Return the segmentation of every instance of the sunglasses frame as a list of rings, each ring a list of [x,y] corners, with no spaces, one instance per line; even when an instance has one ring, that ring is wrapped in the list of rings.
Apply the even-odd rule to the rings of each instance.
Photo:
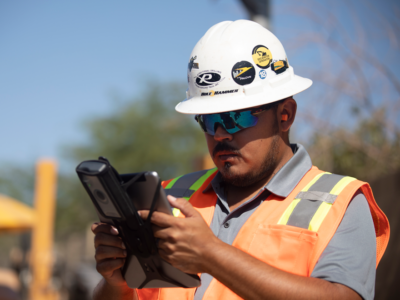
[[[270,109],[275,105],[276,105],[276,102],[272,103],[271,103],[256,107],[248,109],[236,110],[234,111],[211,114],[209,115],[219,115],[227,113],[238,113],[246,111],[250,111],[252,115],[257,114]],[[206,133],[212,135],[207,130],[207,129],[204,124],[200,119],[200,117],[204,114],[196,114],[194,118],[199,124],[202,130]],[[235,133],[241,131],[241,130],[255,126],[256,124],[255,125],[243,128],[244,127],[240,128],[238,125],[239,130],[235,132]],[[225,125],[226,124],[221,124],[221,127],[222,125],[226,131],[227,129]],[[225,119],[221,116],[220,117],[221,119]],[[235,134],[233,133],[231,133],[231,134]]]

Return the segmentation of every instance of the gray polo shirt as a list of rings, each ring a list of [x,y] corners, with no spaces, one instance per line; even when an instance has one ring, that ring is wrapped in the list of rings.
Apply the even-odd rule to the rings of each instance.
[[[374,299],[376,252],[375,230],[366,197],[361,193],[357,193],[350,203],[339,227],[318,261],[310,276],[345,285],[356,291],[364,299]],[[263,201],[272,193],[282,197],[287,197],[302,178],[312,166],[311,160],[307,152],[301,144],[291,144],[294,155],[275,175],[266,186],[260,189],[258,194],[235,209],[230,211],[225,195],[220,173],[216,175],[209,186],[205,190],[213,188],[218,197],[213,218],[210,226],[214,234],[222,241],[231,245],[242,226]],[[196,291],[194,300],[201,300],[212,279],[211,275],[203,273],[201,277],[202,284]]]

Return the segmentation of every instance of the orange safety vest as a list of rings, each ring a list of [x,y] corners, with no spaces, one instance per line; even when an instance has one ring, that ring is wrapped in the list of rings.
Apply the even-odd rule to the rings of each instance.
[[[337,175],[322,171],[313,166],[305,175],[289,195],[285,199],[271,193],[248,219],[240,230],[232,245],[265,263],[284,271],[303,276],[310,276],[320,256],[335,233],[354,194],[359,190],[364,194],[368,202],[373,220],[376,234],[377,256],[377,266],[387,246],[390,232],[388,220],[375,201],[369,184],[350,177]],[[207,224],[211,224],[217,199],[215,192],[211,189],[203,194],[203,191],[215,176],[217,169],[193,173],[164,182],[163,186],[169,194],[187,199],[200,212]],[[146,289],[136,290],[140,300],[194,299],[195,288],[160,288],[158,289]],[[242,299],[214,278],[203,296],[203,300]]]

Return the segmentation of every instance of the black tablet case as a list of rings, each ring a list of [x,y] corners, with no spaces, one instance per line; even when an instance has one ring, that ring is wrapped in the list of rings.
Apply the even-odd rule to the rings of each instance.
[[[129,287],[134,288],[184,287],[185,288],[196,287],[200,285],[200,278],[196,275],[185,273],[177,269],[162,259],[158,254],[156,242],[152,232],[150,218],[153,211],[160,192],[164,192],[159,179],[155,189],[148,219],[144,222],[138,214],[134,204],[127,193],[129,187],[139,181],[146,180],[147,172],[136,173],[119,175],[118,173],[105,158],[101,157],[97,160],[84,161],[77,166],[76,171],[82,183],[90,197],[96,209],[101,221],[113,225],[118,229],[119,233],[127,248],[127,259],[122,269],[122,273]],[[121,217],[111,217],[104,214],[95,197],[86,183],[90,176],[97,177]],[[101,171],[95,171],[85,168],[85,164],[90,162],[101,163],[105,165]]]

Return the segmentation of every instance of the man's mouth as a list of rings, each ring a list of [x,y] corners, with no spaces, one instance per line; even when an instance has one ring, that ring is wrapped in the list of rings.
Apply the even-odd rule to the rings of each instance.
[[[224,162],[232,162],[241,156],[240,151],[227,143],[223,142],[219,142],[214,148],[212,154],[213,159],[218,160]]]
[[[234,159],[238,156],[238,154],[233,152],[227,151],[219,151],[221,152],[217,152],[216,156],[222,161],[230,161]]]

